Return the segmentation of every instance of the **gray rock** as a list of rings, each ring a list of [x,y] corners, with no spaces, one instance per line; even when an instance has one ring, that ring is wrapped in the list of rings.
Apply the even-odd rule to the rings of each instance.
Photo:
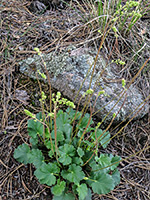
[[[58,55],[54,55],[54,53],[42,54],[44,60],[51,78],[51,83],[52,87],[56,89],[71,100],[74,100],[77,93],[81,86],[83,81],[84,81],[83,85],[75,102],[77,103],[82,95],[90,88],[94,90],[94,92],[91,101],[92,106],[99,91],[104,90],[106,94],[101,94],[98,98],[94,110],[97,114],[96,115],[101,119],[106,118],[104,123],[109,123],[112,119],[113,113],[119,113],[114,121],[114,122],[118,122],[122,121],[126,119],[130,119],[134,116],[136,108],[143,102],[144,98],[138,88],[132,84],[126,92],[122,87],[121,77],[116,73],[117,66],[114,62],[106,66],[106,61],[102,55],[99,55],[90,87],[90,80],[91,76],[96,53],[92,50],[83,48],[77,49],[73,46],[70,46]],[[32,78],[36,79],[35,72],[37,70],[40,70],[40,72],[44,72],[44,68],[40,56],[35,55],[31,58],[29,58],[20,62],[20,72]],[[137,114],[136,119],[143,117],[148,112],[149,106],[145,105],[139,113]],[[85,98],[82,98],[81,105],[85,104]],[[36,70],[32,66],[36,67]],[[89,74],[86,76],[89,70]],[[92,66],[90,71],[90,66]],[[38,78],[41,79],[41,77]]]

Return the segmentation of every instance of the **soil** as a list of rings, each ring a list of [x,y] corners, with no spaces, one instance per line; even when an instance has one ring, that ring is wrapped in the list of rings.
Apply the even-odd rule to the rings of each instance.
[[[57,8],[52,5],[49,9],[43,13],[38,13],[32,12],[30,5],[31,1],[23,0],[2,0],[0,6],[1,23],[0,24],[0,45],[0,116],[1,121],[0,126],[0,200],[27,200],[31,199],[36,200],[52,200],[52,195],[49,187],[40,184],[34,175],[35,166],[29,165],[24,165],[17,162],[13,157],[13,153],[16,147],[24,142],[28,143],[29,139],[27,132],[27,117],[22,110],[27,109],[31,110],[35,113],[40,112],[40,105],[38,100],[40,96],[39,86],[36,82],[20,74],[18,65],[19,61],[35,54],[34,47],[38,47],[43,52],[47,53],[53,51],[57,53],[70,44],[74,44],[78,46],[87,45],[92,45],[97,49],[101,39],[96,36],[96,32],[94,23],[91,32],[90,25],[84,23],[80,12],[76,13],[75,9],[66,6]],[[121,175],[121,182],[113,191],[106,195],[99,195],[93,194],[92,199],[97,200],[146,200],[150,199],[150,153],[149,149],[150,145],[150,112],[145,117],[137,121],[132,121],[128,124],[123,123],[118,126],[112,126],[109,131],[113,137],[118,132],[117,136],[112,139],[105,152],[121,156],[123,160],[120,164],[119,168]],[[149,65],[139,77],[136,82],[143,92],[146,98],[149,94]],[[115,39],[110,38],[104,45],[104,50],[108,58],[122,55],[112,51],[111,47],[113,47]],[[139,69],[129,68],[123,71],[124,75],[128,78]],[[42,84],[42,89],[48,94],[49,90],[48,85]],[[142,58],[146,60],[150,56],[147,50]],[[89,13],[84,13],[84,17],[89,17]],[[99,120],[95,119],[95,124]],[[77,10],[77,3],[75,7]],[[109,44],[111,44],[108,49]]]

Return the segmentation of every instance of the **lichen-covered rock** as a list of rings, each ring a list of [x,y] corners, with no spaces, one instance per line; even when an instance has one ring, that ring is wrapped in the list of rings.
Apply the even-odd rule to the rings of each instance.
[[[57,55],[52,54],[54,53],[45,54],[41,54],[44,60],[51,78],[51,83],[52,87],[58,90],[65,96],[74,101],[76,95],[80,89],[79,95],[75,102],[78,103],[79,99],[85,92],[89,87],[94,90],[94,92],[91,101],[92,106],[99,91],[104,90],[105,94],[100,95],[97,100],[94,110],[99,118],[102,119],[106,117],[104,123],[109,122],[112,120],[113,113],[119,113],[116,117],[115,122],[122,121],[128,118],[132,118],[135,113],[135,109],[142,103],[144,99],[140,91],[132,84],[126,92],[122,87],[121,77],[115,74],[116,68],[116,64],[113,63],[106,66],[106,61],[102,55],[99,55],[96,65],[92,80],[90,85],[91,76],[94,62],[96,54],[93,50],[81,48],[77,49],[73,46],[72,46],[65,49],[64,51]],[[40,70],[40,72],[44,72],[44,68],[40,56],[36,55],[34,57],[23,60],[20,64],[20,72],[32,78],[36,79],[35,71]],[[148,111],[148,104],[137,114],[136,118],[140,118],[144,116]],[[84,97],[80,104],[84,105]]]

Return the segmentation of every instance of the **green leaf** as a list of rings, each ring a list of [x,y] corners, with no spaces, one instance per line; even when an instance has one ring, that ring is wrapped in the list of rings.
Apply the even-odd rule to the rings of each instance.
[[[121,160],[121,157],[120,156],[114,156],[114,157],[112,157],[111,164],[113,164],[113,165],[111,166],[111,170],[114,170],[119,165],[120,162],[119,162]],[[115,163],[118,162],[118,163]],[[114,164],[113,163],[114,163]]]
[[[51,142],[48,138],[46,141],[45,139],[44,145],[45,145],[47,149],[52,149],[51,144]],[[53,139],[52,141],[53,149],[55,149],[55,143]]]
[[[117,156],[114,157],[112,154],[100,154],[100,157],[95,157],[95,160],[101,165],[100,169],[101,168],[109,166],[111,167],[106,168],[107,172],[110,168],[112,170],[116,169],[116,168],[119,164],[120,159],[121,161],[121,157]],[[116,163],[117,162],[119,163]],[[110,166],[111,165],[113,166]]]
[[[47,149],[51,149],[50,150],[48,153],[49,157],[52,158],[54,154],[55,150],[55,145],[53,140],[52,142],[53,148],[53,152],[52,149],[50,140],[46,140],[45,143],[44,143]]]
[[[72,158],[70,157],[73,157],[75,154],[75,150],[74,146],[67,144],[63,145],[65,146],[60,146],[59,149],[60,156],[58,160],[64,165],[67,165],[71,163],[72,162]]]
[[[28,145],[26,144],[21,144],[23,145],[19,145],[17,148],[16,150],[15,148],[14,154],[14,158],[18,161],[24,164],[26,164],[30,163],[30,149]]]
[[[81,131],[85,128],[86,128],[87,125],[90,117],[90,114],[86,113],[82,119],[80,124],[77,124],[77,126]],[[90,128],[90,125],[93,124],[93,120],[91,118],[91,120],[88,127]],[[87,131],[88,131],[88,130],[87,129]]]
[[[48,153],[48,154],[51,159],[54,155],[54,153],[51,149]]]
[[[71,182],[76,183],[74,184],[79,184],[79,183],[83,178],[85,176],[84,172],[83,172],[81,167],[80,167],[75,164],[71,164],[73,165],[70,165],[68,170],[66,171],[67,170],[63,170],[61,174],[63,178],[69,180]]]
[[[99,173],[97,177],[96,176],[95,181],[92,182],[91,186],[94,192],[94,193],[101,194],[105,194],[109,193],[112,189],[113,190],[115,186],[113,178],[112,179],[111,175],[102,173]]]
[[[38,137],[32,138],[31,136],[30,141],[31,145],[32,143],[32,147],[36,147],[38,143]]]
[[[42,119],[42,112],[40,112],[36,114],[36,118],[41,121]]]
[[[44,158],[42,152],[38,149],[32,149],[30,155],[29,154],[30,162],[33,163],[36,168],[38,168],[43,164]]]
[[[88,191],[88,189],[86,184],[80,184],[82,185],[78,185],[77,189],[76,189],[78,193],[79,197],[79,200],[84,200],[87,195]]]
[[[41,184],[48,184],[46,185],[51,186],[55,184],[56,182],[56,177],[54,175],[55,173],[59,173],[60,170],[59,169],[57,165],[53,163],[47,163],[49,164],[43,163],[41,167],[37,169],[34,173],[35,175],[38,179]]]
[[[48,128],[45,128],[45,136],[46,138],[50,138],[50,134]]]
[[[76,111],[77,110],[73,110],[73,109],[68,107],[66,110],[67,113],[69,117],[69,119],[72,119],[70,120],[74,119]],[[81,112],[77,112],[76,117],[75,121],[76,120],[79,120],[82,115],[82,113]]]
[[[87,195],[84,200],[92,200],[92,194],[91,189],[88,188],[88,192]]]
[[[74,157],[73,156],[72,161],[73,164],[82,165],[83,163],[82,159],[79,157]]]
[[[106,141],[110,139],[110,135],[109,132],[105,132],[103,135],[103,131],[100,129],[98,129],[96,133],[96,137],[95,138],[95,133],[92,133],[94,134],[90,137],[95,141],[96,141],[96,138],[100,137],[100,139],[98,140],[103,147],[104,148],[106,148],[110,141],[106,142]]]
[[[28,131],[29,136],[30,136],[35,139],[36,139],[38,134],[42,136],[43,136],[44,127],[42,123],[33,119],[29,120],[28,121],[28,129],[27,127]],[[39,112],[36,116],[37,119],[41,120],[42,118],[42,114],[40,113]]]
[[[93,159],[93,161],[89,163],[89,166],[92,168],[91,173],[92,174],[96,175],[97,174],[101,173],[105,173],[109,170],[107,169],[108,170],[104,169],[100,170],[102,167],[99,163],[98,165]]]
[[[59,110],[57,114],[56,123],[56,124],[59,130],[60,129],[61,131],[61,127],[65,124],[67,124],[71,121],[68,119],[69,117],[67,113],[62,111],[63,110]]]
[[[64,181],[59,182],[59,180],[56,185],[51,188],[52,193],[57,196],[63,195],[62,194],[63,190],[64,191],[66,184]]]
[[[89,158],[90,160],[91,163],[94,159],[94,156],[92,156],[93,154],[93,152],[89,150],[87,150],[86,149],[85,154],[82,158],[82,159],[85,163]]]
[[[84,131],[79,129],[78,133],[77,134],[78,137],[80,138],[82,136],[83,132]]]
[[[119,173],[118,169],[114,169],[116,170],[114,172],[113,170],[112,177],[114,181],[115,186],[119,184],[120,182],[120,171]]]
[[[58,129],[57,132],[57,141],[64,141],[64,136],[62,131]],[[52,139],[55,139],[55,136],[54,129],[51,133]]]
[[[92,133],[91,137],[94,141],[100,136],[104,133],[103,132],[101,129],[97,129],[96,135],[95,137],[95,132]]]
[[[84,154],[84,150],[83,152],[82,148],[78,147],[77,151],[79,156],[82,157]]]
[[[68,194],[64,192],[63,192],[61,196],[54,196],[53,200],[75,200],[75,198],[73,194],[69,193]]]
[[[78,145],[79,139],[76,137],[75,136],[71,142],[71,144],[75,147],[79,146]],[[70,140],[69,143],[70,145]]]
[[[106,167],[108,166],[111,165],[111,157],[107,154],[100,154],[100,156],[97,160],[98,162],[101,166],[101,168]],[[108,170],[109,168],[109,167],[106,169]]]
[[[101,138],[100,139],[100,143],[104,149],[105,148],[106,148],[110,141],[110,133],[109,132],[105,132]]]
[[[70,124],[66,124],[62,126],[61,129],[63,132],[65,136],[66,140],[66,142],[69,141],[70,143],[70,139],[72,131],[72,126]]]

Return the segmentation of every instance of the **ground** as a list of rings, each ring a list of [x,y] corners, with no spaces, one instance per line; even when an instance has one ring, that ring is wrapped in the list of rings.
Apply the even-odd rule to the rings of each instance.
[[[100,40],[91,40],[97,36],[94,27],[92,29],[87,28],[80,17],[80,13],[77,15],[76,11],[68,7],[58,8],[51,7],[50,10],[42,14],[35,14],[29,9],[30,1],[20,1],[10,0],[6,1],[2,0],[0,7],[1,22],[0,25],[1,36],[0,41],[1,44],[0,51],[0,117],[1,121],[0,128],[0,200],[35,199],[33,200],[51,200],[52,198],[49,187],[40,184],[33,174],[35,169],[32,165],[24,165],[17,162],[13,157],[14,150],[18,145],[30,141],[27,132],[27,118],[23,111],[25,109],[32,109],[36,114],[40,109],[38,100],[39,94],[39,88],[37,83],[29,78],[20,74],[18,66],[19,61],[35,54],[34,47],[38,47],[42,51],[46,53],[53,51],[60,51],[70,44],[79,45],[93,45],[96,49]],[[120,164],[119,168],[121,175],[121,183],[109,194],[100,196],[93,194],[93,200],[138,200],[146,200],[150,199],[150,154],[149,150],[150,142],[150,112],[145,117],[139,120],[133,121],[126,126],[110,143],[106,152],[121,156],[123,160]],[[149,88],[148,71],[146,67],[146,72],[141,75],[137,82],[146,98],[149,92]],[[113,137],[125,124],[122,124],[115,128],[111,126],[110,132]],[[48,86],[44,84],[42,86],[44,91],[48,92]],[[128,71],[124,71],[125,75],[129,77],[133,74]],[[147,58],[147,50],[142,58]],[[84,13],[84,17],[88,17],[88,13]],[[105,49],[107,48],[107,44],[105,44]],[[44,23],[46,19],[48,23]],[[136,72],[134,68],[132,72]],[[95,118],[95,123],[98,121]],[[109,43],[111,39],[106,42]]]

